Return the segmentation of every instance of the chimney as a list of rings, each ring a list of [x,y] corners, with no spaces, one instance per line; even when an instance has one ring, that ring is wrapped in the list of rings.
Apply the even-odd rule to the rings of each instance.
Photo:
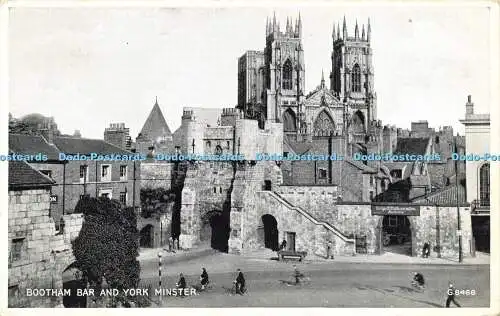
[[[54,129],[52,124],[50,121],[46,121],[42,123],[39,130],[40,133],[49,144],[54,144]]]
[[[474,105],[471,100],[471,95],[468,95],[468,100],[466,104],[466,116],[469,116],[474,114],[474,110],[473,109]]]

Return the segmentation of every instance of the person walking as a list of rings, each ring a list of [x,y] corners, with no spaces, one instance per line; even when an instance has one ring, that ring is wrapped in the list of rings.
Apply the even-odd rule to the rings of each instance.
[[[450,283],[448,288],[447,293],[446,308],[448,308],[450,307],[450,303],[453,302],[457,307],[461,307],[455,299],[455,289],[452,283]]]
[[[186,281],[183,275],[183,273],[180,273],[180,277],[178,282],[176,284],[178,290],[179,288],[180,292],[180,296],[183,297],[184,297],[185,293],[184,294],[186,286]]]
[[[236,289],[236,294],[238,294],[243,295],[246,290],[245,285],[245,279],[243,274],[241,270],[239,269],[237,269],[237,273],[238,273],[236,280],[234,281]]]
[[[299,285],[300,284],[300,280],[303,276],[303,275],[299,270],[295,264],[294,267],[293,265],[294,271],[295,285]]]
[[[201,286],[201,290],[204,290],[208,284],[209,283],[209,279],[208,274],[205,268],[202,268],[202,273],[200,278]]]

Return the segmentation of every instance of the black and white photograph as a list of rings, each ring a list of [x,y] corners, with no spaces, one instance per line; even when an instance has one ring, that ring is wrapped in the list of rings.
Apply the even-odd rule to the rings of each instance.
[[[498,19],[498,3],[482,2],[398,5],[366,3],[307,2],[210,2],[197,5],[111,2],[104,6],[95,1],[62,1],[56,5],[6,1],[1,7],[6,46],[0,44],[6,62],[2,116],[2,140],[0,167],[5,169],[2,220],[8,241],[5,306],[9,308],[188,308],[272,307],[375,308],[484,308],[488,311],[495,298],[490,287],[490,249],[497,245],[491,238],[499,223],[490,226],[490,208],[496,205],[492,182],[500,161],[498,142],[493,107],[498,107],[497,90],[493,82],[498,70]]]

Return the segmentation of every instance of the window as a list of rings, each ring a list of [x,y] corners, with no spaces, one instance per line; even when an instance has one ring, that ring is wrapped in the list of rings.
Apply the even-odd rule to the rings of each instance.
[[[489,164],[485,164],[480,167],[479,176],[480,177],[479,190],[480,206],[489,206],[490,204],[490,168]]]
[[[111,181],[111,166],[109,165],[102,165],[101,168],[101,181]]]
[[[219,145],[217,145],[215,151],[215,155],[222,155],[223,151],[221,146]]]
[[[228,141],[226,143],[227,145],[227,149],[230,149],[230,141]]]
[[[52,171],[50,170],[40,170],[41,173],[49,177],[50,178],[52,178]]]
[[[127,203],[127,192],[120,192],[120,200],[119,198],[121,204],[126,205]]]
[[[440,140],[439,136],[436,136],[435,139],[435,143],[438,144],[439,144]]]
[[[103,190],[99,190],[99,197],[103,197],[105,198],[112,199],[112,189],[105,189]]]
[[[370,197],[370,201],[373,201],[374,199],[374,192],[372,191],[369,192]]]
[[[219,193],[222,193],[222,187],[219,187]]]
[[[355,92],[361,92],[361,73],[360,68],[358,64],[355,64],[353,68],[352,75],[352,91]]]
[[[389,216],[389,226],[392,227],[396,227],[397,225],[397,217],[395,216]]]
[[[283,67],[283,83],[282,88],[285,90],[291,90],[292,88],[292,84],[293,70],[292,65],[289,59],[288,58]]]
[[[80,168],[80,183],[88,182],[89,180],[88,170],[88,166],[86,165],[81,165]]]
[[[396,170],[392,170],[390,173],[391,176],[397,178],[401,178],[402,176],[402,170],[400,169],[394,169]]]
[[[327,170],[325,169],[319,169],[318,171],[318,175],[319,179],[326,179],[327,177]]]
[[[21,260],[24,243],[25,238],[15,238],[17,239],[13,239],[12,242],[10,254],[10,263],[12,263]]]
[[[121,181],[126,180],[127,180],[127,166],[125,165],[121,165],[120,168],[120,179]]]
[[[373,186],[374,184],[374,177],[372,176],[370,176],[370,185]]]
[[[215,186],[213,189],[214,193],[217,193],[217,188]]]

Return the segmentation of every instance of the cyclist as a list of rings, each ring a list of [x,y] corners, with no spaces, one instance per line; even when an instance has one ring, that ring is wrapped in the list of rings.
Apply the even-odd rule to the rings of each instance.
[[[412,283],[415,287],[416,286],[421,289],[424,288],[425,284],[425,281],[423,275],[421,273],[415,272],[413,278]]]

